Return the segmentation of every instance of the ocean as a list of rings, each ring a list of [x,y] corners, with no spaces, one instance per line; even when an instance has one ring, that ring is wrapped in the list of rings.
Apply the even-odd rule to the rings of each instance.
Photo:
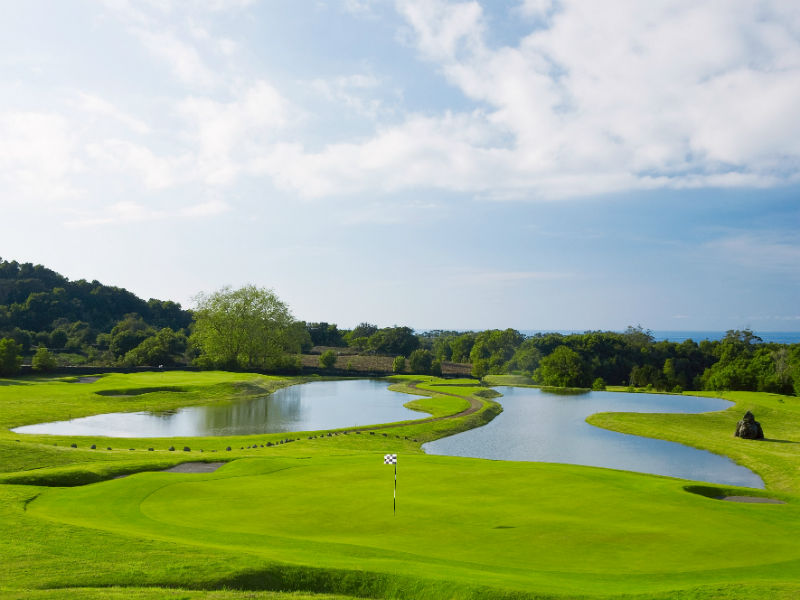
[[[721,340],[725,335],[726,331],[672,331],[652,330],[652,334],[656,341],[668,340],[668,341],[680,343],[688,339],[698,342],[705,340]],[[763,342],[787,344],[796,344],[800,343],[800,332],[754,331],[754,334],[762,338]],[[560,333],[566,335],[576,333],[584,333],[584,331],[558,330],[557,331],[549,330],[519,330],[525,335],[529,336],[539,333]]]

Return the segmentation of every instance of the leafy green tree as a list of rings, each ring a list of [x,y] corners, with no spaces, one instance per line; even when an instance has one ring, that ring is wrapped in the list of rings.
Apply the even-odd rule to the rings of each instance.
[[[439,377],[442,375],[442,364],[440,360],[434,359],[431,365],[430,370],[430,374]]]
[[[202,293],[196,297],[195,326],[192,336],[201,352],[199,363],[224,368],[270,368],[282,364],[283,354],[290,349],[287,332],[293,320],[288,308],[272,290],[248,285],[236,290],[226,287],[207,295]]]
[[[21,354],[22,350],[21,346],[14,340],[10,338],[2,338],[0,341],[0,376],[7,376],[17,374],[22,364],[22,358]]]
[[[506,366],[506,371],[521,371],[532,375],[538,367],[542,357],[541,353],[534,344],[533,340],[526,339],[516,350]]]
[[[361,351],[366,350],[369,338],[377,332],[379,328],[375,325],[363,321],[352,330],[343,335],[344,339],[348,346],[354,347]]]
[[[393,373],[401,373],[405,372],[406,368],[406,357],[402,356],[396,356],[393,361]]]
[[[304,323],[297,321],[289,325],[287,332],[287,351],[294,353],[306,353],[310,351],[313,346],[312,339]]]
[[[475,334],[471,333],[466,333],[457,337],[450,342],[451,350],[450,360],[457,363],[464,363],[470,361],[470,353],[475,342]]]
[[[49,334],[50,339],[49,341],[51,346],[56,349],[62,349],[65,347],[68,340],[68,334],[64,330],[58,329]]]
[[[499,374],[507,371],[507,365],[514,355],[517,348],[521,345],[525,338],[517,331],[511,328],[504,330],[490,330],[479,333],[476,338],[470,353],[470,361],[474,364],[480,360],[488,360],[488,373]]]
[[[120,359],[148,338],[155,335],[156,331],[145,322],[140,315],[133,313],[129,313],[121,320],[115,324],[111,331],[110,337],[108,341],[108,347],[115,359]]]
[[[158,333],[143,340],[139,345],[127,352],[122,360],[123,364],[129,366],[173,366],[179,363],[187,347],[187,337],[181,332],[175,332],[169,328],[162,328]]]
[[[336,347],[346,345],[342,333],[338,329],[337,324],[330,324],[326,322],[304,324],[308,332],[313,346],[332,346]]]
[[[535,374],[535,379],[546,385],[564,387],[578,387],[586,384],[586,374],[584,365],[578,353],[564,345],[557,347],[552,353],[541,360],[540,365]]]
[[[428,374],[430,373],[433,360],[433,356],[430,350],[424,349],[416,349],[409,355],[409,368],[412,373],[419,374]]]
[[[32,359],[32,370],[40,372],[49,372],[54,370],[57,366],[57,359],[45,346],[39,346]]]
[[[368,344],[369,351],[375,354],[388,355],[400,355],[409,356],[413,351],[419,347],[419,340],[410,327],[390,327],[378,330],[369,337]]]
[[[320,366],[324,368],[332,368],[336,364],[338,357],[337,353],[330,349],[325,351],[320,355],[319,362]]]

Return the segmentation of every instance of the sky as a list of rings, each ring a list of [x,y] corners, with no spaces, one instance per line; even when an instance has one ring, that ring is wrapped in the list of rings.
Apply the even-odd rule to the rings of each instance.
[[[301,0],[28,0],[0,3],[0,258],[43,264],[69,277],[124,287],[144,298],[172,299],[190,308],[196,294],[249,283],[274,290],[299,320],[332,322],[348,328],[360,322],[428,329],[621,330],[632,324],[656,330],[715,330],[800,331],[800,4],[795,0],[587,1]]]

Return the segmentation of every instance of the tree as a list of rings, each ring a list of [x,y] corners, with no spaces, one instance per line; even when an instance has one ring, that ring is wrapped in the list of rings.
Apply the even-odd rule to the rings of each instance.
[[[401,355],[402,356],[396,356],[393,361],[393,372],[397,373],[401,373],[405,371],[406,367],[406,361],[405,357]]]
[[[546,385],[564,387],[584,386],[586,378],[584,366],[578,354],[566,346],[562,345],[557,347],[552,353],[541,360],[539,368],[536,372],[536,379]]]
[[[408,356],[419,347],[419,338],[414,334],[412,329],[408,327],[390,327],[381,329],[371,335],[368,340],[368,348],[373,354],[392,355],[401,355]]]
[[[34,371],[45,372],[53,371],[57,366],[57,361],[55,356],[44,346],[40,346],[37,350],[32,359],[32,368]]]
[[[430,373],[433,360],[433,356],[429,349],[416,349],[409,355],[409,368],[412,373],[419,374],[426,374]]]
[[[126,353],[122,361],[126,366],[173,366],[179,362],[187,347],[187,338],[182,332],[177,333],[169,328],[162,328],[157,334],[144,340],[137,346]]]
[[[14,340],[10,338],[0,339],[0,376],[7,376],[17,374],[22,363],[21,353],[22,349],[20,345]]]
[[[320,366],[324,368],[331,368],[336,364],[338,357],[335,351],[329,349],[324,352],[320,355],[319,362]]]
[[[289,349],[288,329],[294,321],[287,307],[272,290],[248,285],[234,291],[227,286],[208,295],[200,293],[195,299],[196,304],[195,317],[196,321],[192,338],[201,352],[199,360],[201,364],[223,368],[268,368],[281,365],[284,353]]]

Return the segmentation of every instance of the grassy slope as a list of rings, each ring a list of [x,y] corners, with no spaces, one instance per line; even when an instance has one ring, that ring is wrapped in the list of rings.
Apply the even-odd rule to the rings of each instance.
[[[735,461],[746,466],[761,476],[769,490],[800,494],[800,398],[753,392],[693,392],[690,394],[720,397],[735,402],[735,406],[724,411],[692,415],[678,414],[604,413],[591,416],[587,421],[594,425],[626,433],[672,440],[731,457]],[[763,441],[744,440],[733,436],[737,422],[747,410],[751,410],[762,425],[767,439]]]
[[[480,415],[358,434],[323,436],[270,448],[249,448],[221,454],[111,451],[77,449],[13,440],[24,436],[0,432],[0,462],[10,458],[20,464],[74,464],[66,471],[93,469],[103,477],[123,469],[172,464],[181,460],[249,457],[209,475],[142,473],[125,479],[66,489],[0,485],[0,554],[6,567],[0,577],[0,592],[35,588],[160,585],[205,588],[297,589],[379,597],[520,597],[530,591],[563,598],[581,595],[675,598],[791,598],[800,594],[800,550],[795,549],[800,520],[796,487],[800,475],[794,455],[746,451],[739,462],[761,461],[775,473],[765,479],[769,488],[786,490],[787,506],[733,505],[686,493],[679,480],[573,466],[501,462],[423,456],[413,439],[431,439],[489,417],[490,402]],[[770,437],[779,432],[787,443],[797,439],[797,428],[782,410],[791,399],[757,398],[755,412]],[[400,452],[398,517],[390,514],[391,469],[381,463],[382,452]],[[41,411],[51,395],[37,392],[58,385],[74,388],[98,384],[38,383],[25,392],[31,412]],[[409,378],[400,378],[404,390],[472,394],[481,388],[464,385],[442,386],[430,379],[411,390]],[[441,396],[420,403],[435,415],[460,412],[467,400]],[[613,415],[626,427],[658,426],[660,417],[708,417],[704,415]],[[242,375],[218,374],[204,383],[222,396],[242,388],[234,383]],[[0,420],[6,427],[26,416],[18,401],[11,419],[5,411],[8,389],[25,386],[0,387]],[[218,449],[233,439],[193,439],[189,445]],[[84,408],[88,400],[70,400],[67,393],[47,419],[70,405]],[[152,404],[190,393],[147,393]],[[80,590],[52,596],[45,590],[31,597],[83,597]],[[151,385],[149,376],[125,383],[109,378],[103,383]],[[754,447],[754,443],[726,439],[732,449]],[[130,597],[161,597],[146,590],[130,590]],[[266,436],[237,437],[234,443],[247,445]],[[35,471],[43,479],[54,477],[51,469]],[[776,415],[762,417],[771,401]],[[703,421],[687,428],[704,433]],[[216,597],[194,592],[181,597]],[[778,416],[785,425],[769,429]],[[197,390],[196,402],[204,401],[202,390]]]

